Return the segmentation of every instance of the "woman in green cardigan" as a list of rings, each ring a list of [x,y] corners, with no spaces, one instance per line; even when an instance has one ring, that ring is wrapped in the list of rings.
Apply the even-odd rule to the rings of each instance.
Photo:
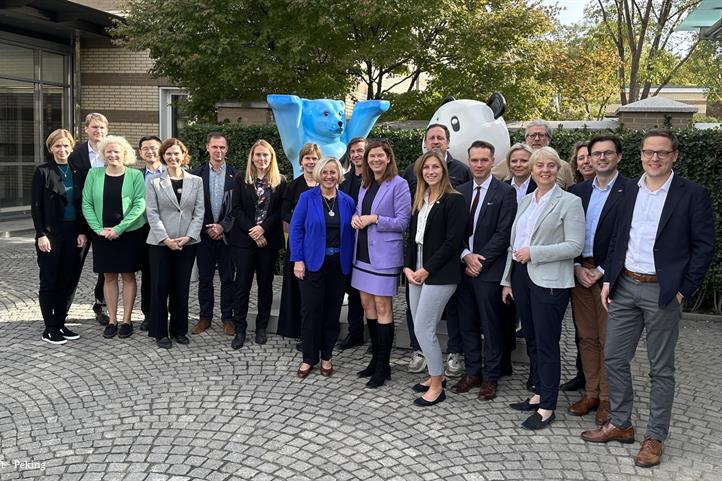
[[[116,334],[122,339],[132,335],[131,315],[137,290],[135,274],[141,267],[144,240],[140,229],[145,223],[145,189],[143,173],[139,170],[125,167],[136,162],[135,151],[122,136],[106,136],[99,145],[99,154],[105,163],[105,167],[91,169],[88,173],[83,191],[83,213],[92,232],[93,254],[93,270],[97,273],[105,273],[104,292],[109,314],[109,323],[102,334],[106,338],[113,338]],[[123,278],[123,322],[119,329],[117,316],[119,293],[118,274]]]

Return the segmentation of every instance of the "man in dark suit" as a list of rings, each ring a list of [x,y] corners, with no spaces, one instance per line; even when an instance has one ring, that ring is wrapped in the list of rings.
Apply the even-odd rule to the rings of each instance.
[[[426,129],[424,140],[424,145],[427,150],[438,149],[446,159],[450,184],[455,187],[472,180],[468,166],[452,157],[448,150],[450,139],[449,129],[443,124],[430,124]],[[448,357],[445,375],[452,377],[460,376],[463,372],[463,365],[461,361],[462,346],[458,323],[458,312],[454,295],[446,305],[446,315],[448,339],[447,346]],[[416,373],[424,371],[426,367],[426,361],[414,333],[413,321],[408,307],[406,313],[407,325],[413,353],[408,366],[409,372]],[[403,178],[407,181],[411,193],[412,201],[416,192],[417,181],[414,168],[415,161],[408,165],[403,174]]]
[[[231,209],[229,192],[233,189],[236,170],[225,161],[228,150],[227,138],[220,132],[210,132],[207,137],[206,149],[210,160],[191,173],[202,178],[204,190],[205,215],[204,220],[204,228],[201,233],[201,241],[197,250],[197,260],[199,280],[198,297],[200,310],[199,321],[190,329],[193,334],[203,333],[210,327],[214,308],[214,292],[213,279],[217,269],[221,280],[220,299],[221,318],[223,322],[225,334],[231,336],[236,335],[233,320],[233,297],[235,270],[233,265],[230,247],[225,243],[224,235],[233,225],[224,224],[228,218],[225,213]]]
[[[683,300],[693,294],[703,281],[714,255],[715,239],[713,213],[707,188],[674,174],[673,166],[679,155],[677,137],[665,130],[651,130],[641,140],[641,157],[644,173],[636,183],[628,185],[619,204],[615,229],[611,239],[601,295],[602,304],[609,312],[605,358],[605,365],[608,373],[611,421],[598,429],[582,433],[582,439],[591,442],[619,441],[625,443],[634,443],[634,428],[631,422],[633,403],[633,390],[630,365],[643,330],[645,329],[651,380],[650,411],[645,436],[634,463],[642,468],[660,464],[664,441],[668,435],[675,389],[674,354],[679,331]]]
[[[614,135],[602,134],[591,138],[588,147],[595,175],[593,179],[573,185],[569,191],[580,197],[585,211],[586,224],[585,243],[582,253],[575,261],[576,286],[572,289],[571,298],[579,341],[578,345],[585,379],[585,395],[569,407],[568,413],[581,417],[596,409],[596,424],[602,425],[609,421],[611,415],[609,406],[607,375],[604,365],[604,351],[607,327],[607,313],[600,303],[601,280],[606,268],[607,252],[615,223],[617,208],[629,180],[617,171],[617,166],[622,157],[622,147],[620,139]]]
[[[103,167],[104,163],[98,152],[98,144],[108,135],[108,120],[102,113],[88,113],[84,121],[84,131],[89,141],[77,144],[69,157],[69,161],[87,173],[92,167]],[[93,306],[93,310],[96,316],[96,320],[102,325],[107,325],[109,321],[107,307],[105,303],[103,288],[104,284],[104,275],[99,272],[94,292],[95,300]],[[82,254],[82,259],[77,276],[81,275],[85,259],[92,243],[88,241]],[[70,294],[68,300],[68,307],[72,304],[75,294],[75,289]]]
[[[496,398],[497,384],[501,374],[502,351],[501,280],[505,265],[511,230],[517,207],[515,192],[511,186],[494,178],[491,174],[494,163],[494,145],[484,141],[474,141],[468,150],[468,163],[473,179],[457,188],[465,197],[468,215],[464,247],[460,256],[465,266],[462,282],[456,292],[456,298],[459,311],[459,322],[464,354],[465,375],[450,389],[457,393],[465,393],[477,386],[481,386],[478,397],[485,400]],[[481,334],[483,330],[484,336],[484,347],[485,361],[482,374],[482,353]]]

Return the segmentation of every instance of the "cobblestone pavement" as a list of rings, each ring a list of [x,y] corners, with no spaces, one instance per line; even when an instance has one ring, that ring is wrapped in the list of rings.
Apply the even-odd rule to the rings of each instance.
[[[524,416],[507,408],[507,404],[524,398],[525,365],[516,365],[516,375],[502,380],[498,399],[483,403],[471,395],[453,395],[435,408],[415,408],[410,386],[421,378],[404,371],[408,351],[394,350],[392,380],[383,389],[366,390],[354,374],[364,364],[364,347],[335,355],[336,373],[327,379],[315,372],[303,381],[294,376],[300,359],[291,341],[272,335],[265,347],[250,343],[239,352],[231,350],[218,325],[203,335],[191,337],[191,344],[164,351],[138,332],[128,340],[103,340],[100,327],[91,317],[90,300],[94,280],[88,263],[71,317],[82,339],[57,347],[41,342],[42,323],[37,305],[37,269],[30,239],[0,240],[0,480],[182,480],[283,479],[318,480],[371,479],[447,480],[558,479],[611,480],[722,480],[722,390],[720,386],[722,331],[718,322],[685,321],[677,350],[677,391],[671,433],[661,466],[650,469],[635,468],[632,460],[640,444],[589,445],[578,438],[581,431],[592,426],[594,419],[572,417],[564,411],[574,396],[561,393],[557,422],[537,435],[519,428]],[[640,346],[633,368],[637,394],[634,424],[643,432],[647,414],[649,384],[644,346]],[[568,320],[563,339],[563,378],[568,378],[573,361],[573,339]],[[198,303],[191,301],[193,316]]]

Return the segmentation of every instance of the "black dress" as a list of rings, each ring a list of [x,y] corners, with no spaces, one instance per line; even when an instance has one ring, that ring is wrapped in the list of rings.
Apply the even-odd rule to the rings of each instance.
[[[278,335],[291,338],[301,338],[301,295],[298,280],[293,273],[294,262],[285,261],[282,288],[277,330]],[[283,221],[290,224],[292,215],[301,194],[310,189],[305,179],[302,175],[288,185],[283,199],[281,215]],[[288,258],[289,244],[287,240],[287,260]]]
[[[141,267],[144,240],[141,233],[142,229],[131,231],[126,231],[116,239],[111,241],[93,232],[93,272],[98,273],[118,273],[137,272]],[[104,180],[103,203],[103,211],[102,215],[103,227],[113,227],[119,224],[123,219],[122,198],[122,190],[124,175],[112,176],[106,174]]]
[[[365,228],[358,231],[358,245],[356,258],[361,261],[370,264],[368,237],[368,229]],[[371,214],[371,208],[379,189],[380,185],[374,178],[371,183],[364,197],[361,215],[367,215]]]

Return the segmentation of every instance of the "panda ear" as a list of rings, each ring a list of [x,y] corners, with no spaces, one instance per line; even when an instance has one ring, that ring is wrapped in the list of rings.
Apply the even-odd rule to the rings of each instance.
[[[504,114],[506,107],[506,102],[504,97],[499,91],[492,93],[492,94],[487,102],[487,104],[491,109],[494,115],[494,120],[500,117]]]
[[[440,106],[453,101],[456,100],[454,96],[450,95],[443,99],[440,105]]]

